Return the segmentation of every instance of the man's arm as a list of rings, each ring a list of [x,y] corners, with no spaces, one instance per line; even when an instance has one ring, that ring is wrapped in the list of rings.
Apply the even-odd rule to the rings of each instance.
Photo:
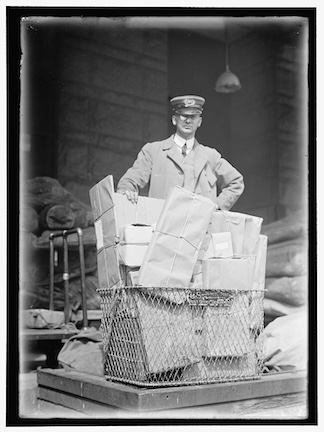
[[[146,143],[143,147],[139,153],[132,167],[127,170],[118,183],[117,188],[117,192],[126,194],[127,198],[133,202],[137,202],[139,188],[143,188],[149,182],[152,170],[153,161],[152,152],[152,143]]]
[[[216,203],[219,208],[223,210],[230,210],[235,203],[244,191],[244,183],[242,174],[231,165],[227,160],[223,158],[219,155],[220,156],[217,160],[215,168],[215,172],[217,179],[217,186],[219,193],[218,197],[216,199]]]

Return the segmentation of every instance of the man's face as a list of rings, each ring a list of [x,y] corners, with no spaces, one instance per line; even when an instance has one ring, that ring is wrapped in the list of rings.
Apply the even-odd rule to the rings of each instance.
[[[176,127],[177,132],[182,138],[187,139],[194,138],[196,131],[200,126],[202,122],[202,119],[200,114],[185,111],[185,112],[180,114],[176,114],[172,116],[172,122]]]

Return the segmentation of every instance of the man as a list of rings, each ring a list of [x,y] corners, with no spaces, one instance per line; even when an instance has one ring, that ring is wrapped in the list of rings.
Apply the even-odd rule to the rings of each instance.
[[[195,133],[202,123],[202,115],[205,98],[198,96],[187,95],[175,97],[170,101],[173,107],[172,123],[176,128],[175,133],[165,140],[148,143],[144,145],[132,167],[128,169],[119,182],[117,188],[117,192],[126,194],[130,201],[137,202],[139,189],[149,184],[149,197],[165,199],[172,187],[177,185],[209,198],[215,203],[215,209],[229,210],[239,198],[244,189],[243,177],[229,162],[222,158],[217,150],[200,144],[195,137]]]

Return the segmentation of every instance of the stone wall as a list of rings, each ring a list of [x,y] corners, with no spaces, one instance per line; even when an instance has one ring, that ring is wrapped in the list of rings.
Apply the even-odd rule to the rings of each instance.
[[[307,204],[307,149],[308,145],[307,128],[307,99],[305,93],[307,82],[307,63],[305,55],[305,45],[297,41],[288,43],[282,38],[267,38],[251,34],[235,43],[233,47],[233,71],[237,65],[243,89],[231,97],[231,142],[238,144],[232,146],[231,160],[234,164],[239,163],[244,174],[246,186],[244,198],[240,200],[240,207],[242,211],[260,216],[267,223],[306,208]]]
[[[55,34],[55,41],[57,56],[56,88],[57,102],[55,131],[54,136],[56,151],[56,177],[61,184],[85,202],[89,203],[88,189],[108,174],[112,174],[116,183],[126,170],[134,161],[138,151],[145,142],[165,137],[167,133],[168,112],[167,85],[167,34],[164,30],[126,29],[120,22],[102,18],[86,20],[78,19],[69,21],[65,24],[53,24],[47,33]]]
[[[278,51],[275,61],[276,83],[277,123],[278,157],[279,187],[278,205],[280,214],[287,215],[303,209],[307,210],[308,190],[308,126],[307,122],[308,114],[307,91],[307,70],[306,51],[305,37],[294,46],[290,44],[283,44]]]
[[[278,200],[278,167],[277,148],[275,82],[271,42],[251,32],[232,46],[232,67],[234,72],[239,66],[239,75],[242,87],[239,93],[231,95],[231,140],[237,144],[232,147],[232,164],[239,163],[245,180],[244,198],[240,202],[241,210],[264,218],[265,222],[276,219],[276,208]]]

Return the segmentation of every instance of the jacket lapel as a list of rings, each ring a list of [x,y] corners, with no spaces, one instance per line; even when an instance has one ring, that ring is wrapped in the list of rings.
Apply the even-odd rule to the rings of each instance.
[[[178,165],[181,170],[183,171],[182,166],[181,167],[183,157],[177,148],[172,136],[165,141],[163,146],[163,150],[167,152],[167,156],[174,162]]]
[[[200,145],[198,141],[196,139],[195,141],[194,147],[195,149],[194,170],[196,183],[197,183],[200,174],[202,170],[208,161],[208,156],[206,152],[204,151],[204,147]]]
[[[194,167],[194,171],[196,183],[197,183],[200,174],[202,170],[208,161],[208,156],[203,147],[199,143],[195,138],[194,150],[195,152]],[[172,136],[165,140],[163,146],[163,150],[167,152],[167,156],[172,160],[178,165],[181,170],[182,168],[182,156],[178,150]]]

